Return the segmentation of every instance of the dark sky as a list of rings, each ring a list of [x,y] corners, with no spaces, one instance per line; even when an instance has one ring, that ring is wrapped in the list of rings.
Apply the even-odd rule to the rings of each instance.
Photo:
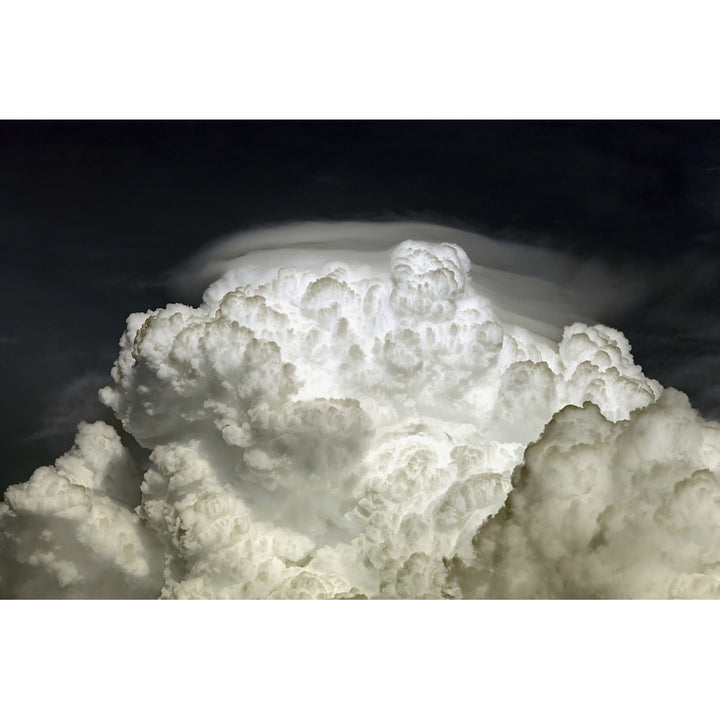
[[[720,122],[0,122],[0,233],[4,260],[0,269],[3,312],[0,328],[0,487],[25,480],[36,466],[49,463],[72,443],[68,420],[96,412],[87,399],[112,365],[126,315],[171,301],[163,286],[163,274],[211,240],[252,226],[304,219],[424,219],[454,225],[493,236],[555,247],[577,254],[605,257],[641,273],[662,269],[668,279],[661,293],[626,317],[609,319],[630,337],[636,359],[650,376],[685,390],[706,416],[720,417],[720,323],[715,292],[720,285]]]

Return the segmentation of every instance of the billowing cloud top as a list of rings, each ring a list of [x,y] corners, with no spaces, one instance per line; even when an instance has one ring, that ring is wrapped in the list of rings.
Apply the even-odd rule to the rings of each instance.
[[[571,323],[557,342],[498,309],[464,250],[457,244],[407,240],[388,250],[342,255],[318,247],[289,254],[262,248],[232,265],[207,290],[199,308],[179,304],[129,317],[110,385],[100,395],[145,453],[129,452],[114,429],[102,422],[80,425],[74,448],[49,468],[39,468],[27,483],[10,487],[0,508],[2,590],[10,597],[243,597],[247,598],[685,596],[715,595],[720,589],[716,555],[720,428],[697,417],[679,392],[665,391],[634,364],[625,336],[608,327]]]

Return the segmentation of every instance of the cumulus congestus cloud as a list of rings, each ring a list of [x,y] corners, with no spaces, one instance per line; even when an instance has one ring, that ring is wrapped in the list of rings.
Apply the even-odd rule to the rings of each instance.
[[[704,421],[692,410],[686,396],[670,387],[657,402],[636,411],[626,420],[611,423],[590,401],[581,408],[569,406],[556,414],[537,442],[527,447],[524,464],[517,469],[506,505],[478,531],[473,542],[475,551],[469,564],[456,559],[453,576],[467,596],[512,598],[553,597],[635,598],[720,597],[720,425]]]
[[[645,377],[633,360],[627,339],[613,328],[576,323],[565,328],[559,341],[515,313],[503,312],[497,290],[484,293],[483,278],[459,244],[407,240],[388,250],[337,254],[327,248],[307,248],[289,255],[269,248],[246,255],[209,287],[199,308],[179,304],[129,317],[110,385],[100,393],[128,433],[147,451],[147,460],[134,459],[113,428],[101,422],[80,425],[75,447],[51,468],[39,468],[28,482],[10,487],[0,508],[2,594],[9,597],[289,597],[692,596],[714,594],[719,429],[695,416],[683,396]]]

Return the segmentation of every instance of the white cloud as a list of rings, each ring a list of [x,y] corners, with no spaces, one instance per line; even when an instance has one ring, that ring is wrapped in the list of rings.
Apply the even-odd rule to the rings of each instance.
[[[390,249],[339,252],[329,247],[285,251],[263,247],[226,266],[197,309],[179,304],[129,317],[111,384],[100,395],[139,444],[151,451],[147,467],[137,467],[112,428],[102,423],[80,426],[76,447],[51,468],[39,468],[28,483],[11,487],[1,508],[3,594],[11,596],[314,597],[440,597],[465,595],[702,594],[712,591],[701,564],[712,560],[712,532],[696,534],[692,513],[705,517],[698,497],[713,493],[710,445],[695,440],[713,433],[634,364],[626,338],[614,329],[577,323],[565,327],[559,342],[533,331],[534,324],[498,308],[499,275],[486,293],[482,274],[458,244],[407,240]],[[664,519],[666,534],[632,514],[633,503]],[[674,505],[663,492],[678,471],[685,482]],[[657,418],[643,433],[633,430],[644,416]],[[644,447],[638,475],[638,442]],[[518,486],[509,495],[514,470]]]
[[[500,597],[582,597],[621,598],[718,597],[720,587],[720,424],[702,421],[682,393],[668,388],[658,401],[632,413],[630,419],[613,422],[603,416],[597,406],[587,403],[581,408],[567,407],[555,415],[538,441],[527,448],[524,465],[515,472],[514,487],[504,508],[478,532],[474,540],[476,553],[468,564],[457,563],[454,574],[466,595]]]

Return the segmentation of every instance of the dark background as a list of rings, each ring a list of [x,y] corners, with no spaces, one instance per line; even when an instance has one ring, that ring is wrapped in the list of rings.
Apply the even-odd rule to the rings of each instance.
[[[195,122],[0,122],[0,217],[2,318],[0,328],[0,487],[26,480],[35,467],[51,462],[71,445],[75,421],[103,415],[93,396],[112,365],[127,314],[170,302],[163,283],[166,272],[207,243],[229,233],[265,224],[306,219],[414,219],[441,222],[501,238],[557,248],[582,256],[599,256],[638,273],[663,271],[667,282],[655,296],[623,317],[602,318],[624,331],[647,375],[686,391],[706,416],[720,419],[720,322],[717,299],[720,282],[720,123],[704,122]]]

